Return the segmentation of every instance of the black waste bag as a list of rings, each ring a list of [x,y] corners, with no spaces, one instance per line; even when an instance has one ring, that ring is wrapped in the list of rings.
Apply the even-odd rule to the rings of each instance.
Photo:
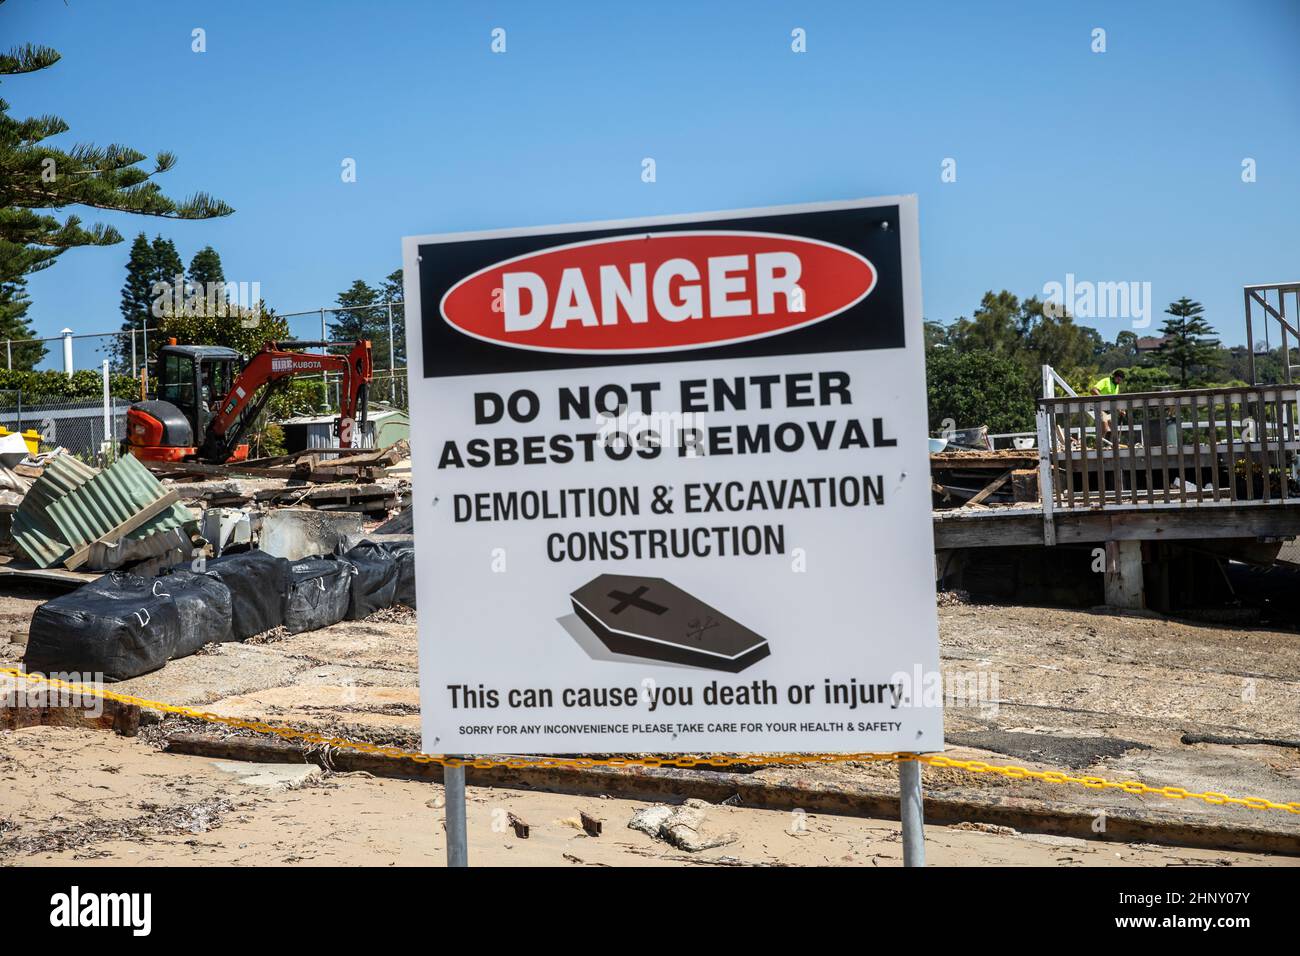
[[[393,604],[403,605],[415,609],[416,603],[415,551],[413,546],[402,544],[387,544],[383,545],[393,557],[397,567],[397,578]]]
[[[415,548],[399,548],[393,553],[398,568],[397,585],[395,590],[394,603],[404,605],[413,609],[417,607],[416,606]]]
[[[351,580],[351,595],[347,616],[348,620],[358,620],[368,616],[378,610],[392,607],[398,579],[398,565],[393,556],[381,545],[370,541],[363,541],[346,552],[343,558],[355,567],[356,573]]]
[[[231,640],[243,641],[250,637],[278,627],[284,623],[286,602],[291,583],[290,564],[288,560],[260,551],[249,552],[227,555],[207,561],[204,573],[225,585],[231,593]]]
[[[147,579],[127,573],[113,572],[72,592],[40,605],[33,615],[24,663],[29,671],[45,673],[69,672],[78,674],[80,680],[124,680],[161,668],[173,655],[180,642],[181,611],[159,579]]]
[[[157,589],[160,593],[168,593],[177,604],[180,617],[180,631],[171,659],[183,657],[194,653],[206,644],[232,641],[232,593],[223,582],[207,575],[186,570],[175,570],[159,580],[161,584]]]
[[[284,625],[291,634],[323,627],[342,621],[347,614],[350,602],[352,577],[356,574],[356,568],[348,562],[332,556],[304,558],[290,565],[291,580],[284,615]]]

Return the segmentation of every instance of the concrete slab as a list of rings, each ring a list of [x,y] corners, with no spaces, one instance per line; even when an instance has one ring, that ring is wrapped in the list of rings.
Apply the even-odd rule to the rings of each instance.
[[[281,508],[267,512],[262,519],[260,548],[268,553],[294,561],[310,556],[331,553],[350,536],[359,535],[362,529],[362,515],[354,512],[325,512],[307,508]]]
[[[214,761],[213,766],[224,773],[231,774],[241,785],[270,790],[283,790],[292,789],[312,780],[319,779],[321,775],[320,767],[310,764],[255,764],[239,761]]]
[[[379,730],[392,734],[418,733],[420,727],[418,687],[339,686],[298,684],[293,686],[275,687],[214,701],[204,709],[222,716],[264,720],[296,727],[324,728],[340,724]]]

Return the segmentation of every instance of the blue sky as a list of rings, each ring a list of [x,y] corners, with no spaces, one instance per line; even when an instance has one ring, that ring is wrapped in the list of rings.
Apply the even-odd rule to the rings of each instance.
[[[149,154],[172,149],[180,163],[160,180],[171,196],[206,189],[238,209],[229,219],[189,224],[81,210],[85,220],[112,222],[128,239],[117,247],[74,250],[29,283],[39,332],[115,330],[129,239],[141,229],[171,237],[186,260],[207,243],[221,252],[228,280],[259,281],[266,300],[281,312],[325,306],[356,277],[376,282],[398,266],[402,235],[733,208],[912,192],[919,194],[925,316],[945,321],[972,312],[986,288],[1032,294],[1072,273],[1081,280],[1150,282],[1156,310],[1183,294],[1201,301],[1226,342],[1243,341],[1242,284],[1300,278],[1300,2],[711,3],[215,2],[10,0],[0,6],[2,43],[39,42],[61,50],[63,62],[44,72],[0,84],[15,116],[55,113],[72,125],[60,141],[122,142]],[[1130,320],[1088,319],[1110,339]],[[491,30],[506,30],[506,54],[491,52]],[[356,159],[357,182],[340,180],[343,159]],[[1093,28],[1106,30],[1106,53],[1091,52]],[[194,28],[206,30],[207,53],[191,51]],[[791,51],[793,29],[806,30],[806,54]],[[640,179],[644,157],[656,160],[657,182]],[[940,182],[946,158],[956,159],[957,182]],[[1256,182],[1241,181],[1244,158],[1256,160]]]

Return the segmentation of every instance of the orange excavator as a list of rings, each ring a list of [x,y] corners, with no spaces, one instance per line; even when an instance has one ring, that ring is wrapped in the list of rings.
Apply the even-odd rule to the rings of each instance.
[[[248,459],[249,446],[240,441],[278,387],[294,377],[341,373],[340,412],[335,428],[340,447],[359,447],[367,418],[368,393],[373,373],[370,341],[347,342],[301,341],[266,342],[261,350],[246,359],[239,351],[220,346],[178,345],[174,339],[159,351],[156,395],[132,405],[127,414],[126,450],[144,461],[196,461],[215,464]],[[348,345],[347,355],[299,350]]]

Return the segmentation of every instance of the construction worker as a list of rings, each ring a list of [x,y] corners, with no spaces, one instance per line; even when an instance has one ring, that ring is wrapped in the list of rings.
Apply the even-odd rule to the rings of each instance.
[[[1123,370],[1119,369],[1108,376],[1103,377],[1094,382],[1090,388],[1090,394],[1098,396],[1111,396],[1118,395],[1125,377]],[[1111,417],[1109,411],[1102,409],[1101,414],[1101,420],[1099,428],[1099,440],[1109,438],[1112,430]]]

